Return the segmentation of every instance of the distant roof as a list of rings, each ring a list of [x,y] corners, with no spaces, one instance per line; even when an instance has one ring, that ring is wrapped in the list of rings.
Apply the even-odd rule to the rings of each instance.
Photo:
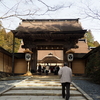
[[[72,51],[74,51],[74,53],[87,53],[91,50],[88,49],[88,45],[86,41],[84,39],[80,39],[76,45],[79,47],[77,48],[71,48]]]
[[[63,61],[64,60],[59,60],[61,59],[56,56],[50,53],[50,54],[47,55],[43,57],[43,59],[38,62],[45,63],[62,63]]]
[[[26,33],[24,32],[28,33],[46,31],[56,32],[57,30],[57,32],[66,31],[78,31],[83,30],[80,23],[79,24],[79,19],[23,19],[21,24],[20,22],[20,24],[16,30],[16,32],[22,32]]]

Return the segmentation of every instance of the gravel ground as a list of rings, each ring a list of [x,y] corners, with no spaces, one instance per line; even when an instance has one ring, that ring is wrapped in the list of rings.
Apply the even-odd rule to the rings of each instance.
[[[19,82],[29,77],[25,76],[27,77],[23,77],[19,76],[21,77],[17,76],[13,76],[15,77],[8,77],[7,80],[5,79],[0,80],[0,92],[3,92],[5,89],[10,87],[14,85],[14,84]],[[17,80],[14,80],[15,79]]]
[[[8,81],[10,80],[6,81],[0,81],[0,92],[4,91],[5,89],[10,87],[16,83],[21,81],[19,80],[15,80],[17,81],[13,80]]]
[[[80,79],[79,77],[75,78],[74,76],[73,81],[73,82],[85,92],[91,97],[94,99],[92,100],[100,100],[100,84],[97,84],[93,83],[90,81],[86,79],[82,78]]]

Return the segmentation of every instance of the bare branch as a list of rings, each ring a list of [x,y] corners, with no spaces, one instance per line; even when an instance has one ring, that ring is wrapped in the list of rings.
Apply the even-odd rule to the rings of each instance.
[[[91,6],[88,4],[81,3],[86,6],[80,7],[81,9],[81,15],[85,16],[85,18],[90,18],[98,20],[100,20],[100,13],[99,9],[95,9],[97,8]],[[82,13],[82,11],[83,11],[83,12]]]
[[[0,2],[2,5],[5,10],[6,8],[6,12],[1,15],[3,16],[0,16],[0,20],[5,21],[3,20],[8,19],[6,21],[16,17],[17,18],[21,20],[24,18],[28,18],[26,17],[30,18],[33,18],[35,16],[39,16],[46,15],[50,16],[50,13],[48,12],[53,12],[59,10],[63,8],[69,8],[73,5],[71,4],[67,6],[64,4],[57,5],[51,6],[50,6],[44,2],[42,0],[37,0],[36,3],[38,2],[39,3],[41,3],[44,8],[45,9],[41,9],[39,5],[39,8],[35,3],[34,1],[33,3],[33,0],[17,0],[20,2],[14,2],[15,4],[11,6],[7,5],[1,0],[0,1]],[[10,26],[6,26],[9,27],[4,29],[8,30],[12,30],[10,29],[11,23],[14,21],[10,22],[9,23]],[[24,4],[24,8],[25,7],[27,8],[23,9],[22,10],[23,6],[22,5]],[[35,7],[37,8],[34,8]]]
[[[9,9],[4,15],[0,17],[0,19],[3,19],[11,17],[16,17],[22,19],[24,15],[25,16],[29,16],[34,15],[39,16],[44,15],[48,12],[52,11],[56,11],[60,9],[69,7],[69,8],[73,5],[71,4],[68,6],[64,6],[64,4],[60,5],[57,5],[53,7],[48,5],[44,2],[41,0],[37,0],[40,2],[46,7],[46,11],[45,11],[41,14],[42,13],[36,14],[38,13],[36,12],[40,10],[34,10],[32,11],[31,9],[27,10],[30,11],[25,13],[26,12],[24,12],[20,14],[18,11],[20,3],[23,1],[21,0],[18,2],[18,3],[13,6],[14,7],[8,8],[2,1],[1,3],[8,9]],[[33,1],[32,0],[28,0],[32,3],[33,5]],[[13,11],[13,14],[10,14],[10,11]],[[26,0],[25,0],[24,4],[25,2],[28,3],[28,1]],[[14,12],[13,10],[14,8]],[[23,14],[24,13],[26,14]]]
[[[16,5],[18,10],[18,6],[20,2],[19,2],[12,7],[10,9],[5,5],[2,3],[5,7],[9,9],[5,14],[1,17],[0,18],[1,20],[3,17],[3,16],[7,15]],[[15,12],[16,14],[16,11]]]
[[[68,6],[64,6],[64,4],[60,5],[59,5],[52,7],[48,5],[44,2],[41,0],[37,0],[46,6],[47,8],[47,10],[43,13],[39,15],[43,15],[47,13],[48,12],[52,11],[56,11],[63,8],[68,8],[69,6],[69,8],[73,5],[71,4]]]
[[[16,17],[20,19],[23,19],[19,16],[24,16],[33,15],[38,11],[36,11],[32,13],[22,14],[14,14],[3,17],[0,17],[0,19],[5,19],[11,17]]]
[[[97,12],[92,9],[88,6],[87,7],[90,13],[85,12],[88,16],[89,17],[93,18],[94,19],[99,19],[100,21],[100,16],[98,12],[97,10]]]

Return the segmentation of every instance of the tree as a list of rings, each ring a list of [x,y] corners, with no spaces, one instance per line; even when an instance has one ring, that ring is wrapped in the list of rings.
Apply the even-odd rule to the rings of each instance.
[[[5,29],[2,27],[0,27],[0,46],[11,53],[12,53],[13,39],[13,33],[11,32],[6,33]],[[20,44],[20,41],[22,40],[15,38],[15,52],[17,52],[19,48]]]
[[[0,31],[0,45],[1,47],[4,46],[4,33],[3,35],[2,31]]]
[[[88,32],[87,30],[87,34],[86,32],[84,36],[86,38],[88,46],[90,47],[94,47],[94,43],[93,45],[94,41],[94,39],[92,34],[90,30]]]
[[[5,37],[7,37],[5,42],[6,44],[4,47],[5,49],[11,53],[12,53],[13,41],[13,33],[11,32],[9,32],[5,35],[8,35]],[[22,40],[15,38],[15,52],[17,52],[20,46],[20,41]]]
[[[95,47],[99,46],[99,43],[95,41],[94,42],[94,38],[92,34],[91,30],[90,30],[86,32],[84,36],[84,37],[87,41],[88,46],[91,47]]]
[[[94,41],[94,44],[96,47],[100,45],[98,42],[99,41]]]
[[[2,27],[0,30],[0,46],[2,47],[6,46],[6,41],[5,43],[6,39],[6,32],[4,28]]]
[[[21,39],[15,38],[15,52],[17,53],[21,44]]]
[[[87,76],[92,78],[92,82],[93,81],[100,84],[100,46],[98,46],[98,47],[91,51],[89,52],[91,52],[89,56],[87,57],[86,70],[86,74]]]

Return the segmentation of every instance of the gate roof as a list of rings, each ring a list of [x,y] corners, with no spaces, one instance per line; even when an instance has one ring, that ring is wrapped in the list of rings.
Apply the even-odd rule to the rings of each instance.
[[[83,30],[80,23],[79,24],[79,19],[27,19],[23,19],[21,24],[20,24],[16,30],[12,30],[13,34],[15,34],[15,38],[16,37],[20,39],[23,39],[24,45],[21,47],[26,48],[34,48],[39,47],[36,49],[46,49],[46,47],[47,46],[48,46],[47,48],[50,49],[57,49],[58,46],[59,50],[65,45],[66,46],[71,46],[67,48],[69,48],[74,47],[76,43],[77,43],[80,38],[84,37],[84,35],[86,31],[87,30]],[[68,45],[69,44],[71,45]]]
[[[28,34],[26,33],[31,34],[29,33],[34,34],[41,32],[44,33],[48,32],[47,33],[49,32],[54,33],[58,33],[56,34],[63,32],[61,33],[65,32],[63,33],[68,32],[77,31],[81,32],[79,31],[83,31],[83,30],[80,23],[79,24],[79,19],[25,19],[27,20],[23,19],[21,24],[20,24],[16,30],[13,30],[13,33],[17,34],[15,36],[21,37],[23,34],[23,33],[26,34],[24,33]]]

